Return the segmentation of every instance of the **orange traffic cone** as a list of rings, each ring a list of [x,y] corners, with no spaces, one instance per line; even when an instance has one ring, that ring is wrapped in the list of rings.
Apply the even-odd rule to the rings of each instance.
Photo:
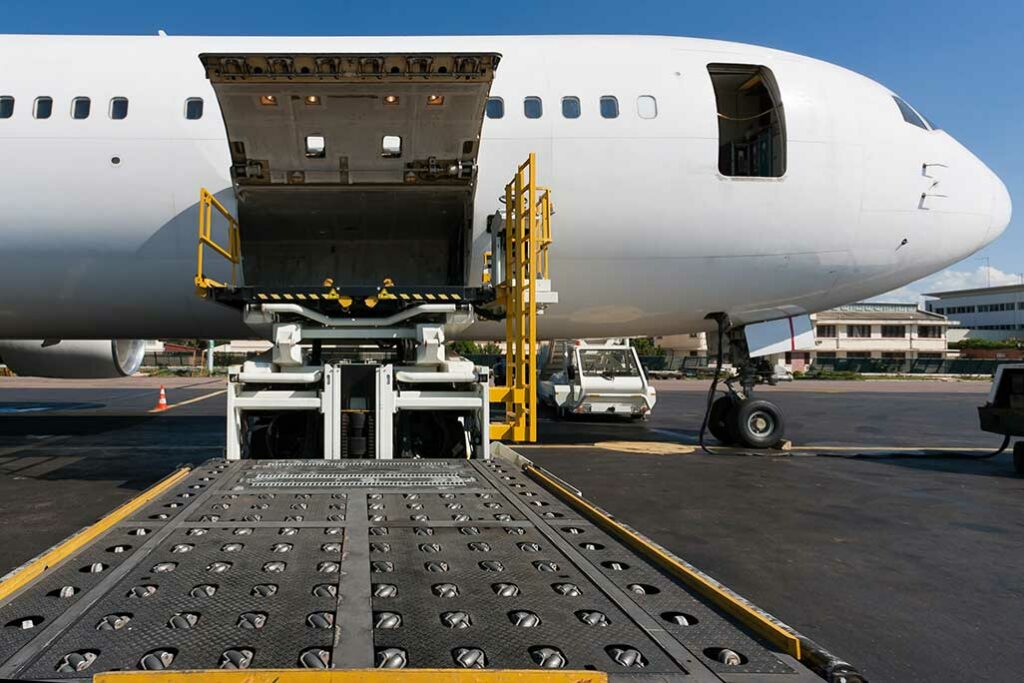
[[[160,385],[160,391],[158,401],[152,412],[162,411],[168,409],[168,404],[165,389],[163,385]]]

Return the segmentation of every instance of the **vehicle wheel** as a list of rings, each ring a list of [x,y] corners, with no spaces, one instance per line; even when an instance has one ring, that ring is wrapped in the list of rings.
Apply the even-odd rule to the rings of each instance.
[[[737,434],[739,443],[751,448],[772,448],[778,446],[783,439],[785,427],[783,416],[781,410],[769,401],[748,398],[740,401],[731,416],[731,422]]]
[[[715,438],[724,445],[730,445],[736,443],[737,439],[731,416],[736,402],[730,394],[718,398],[713,402],[708,419],[708,429]]]
[[[1013,461],[1015,472],[1018,477],[1024,477],[1024,441],[1019,441],[1014,444],[1013,451]]]

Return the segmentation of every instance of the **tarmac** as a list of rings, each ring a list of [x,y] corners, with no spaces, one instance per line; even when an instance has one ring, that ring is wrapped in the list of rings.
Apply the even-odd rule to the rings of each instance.
[[[1024,649],[1019,646],[1024,588],[1020,567],[1024,556],[1024,480],[1014,477],[1009,455],[979,459],[999,446],[997,437],[978,431],[975,407],[984,402],[988,382],[894,381],[849,382],[801,381],[762,390],[785,411],[793,450],[771,456],[717,448],[709,436],[712,456],[695,447],[707,386],[706,382],[657,381],[659,403],[648,423],[602,417],[541,422],[540,445],[518,446],[521,453],[579,488],[592,501],[858,667],[871,681],[1017,681],[1024,666]],[[224,387],[221,379],[131,378],[98,382],[0,378],[0,574],[12,569],[93,521],[167,474],[179,463],[197,463],[221,455],[224,442]],[[170,410],[152,413],[160,384],[166,385]]]

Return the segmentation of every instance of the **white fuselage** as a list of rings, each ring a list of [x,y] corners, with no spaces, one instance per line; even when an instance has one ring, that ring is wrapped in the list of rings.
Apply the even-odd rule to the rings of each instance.
[[[564,338],[674,334],[708,328],[707,314],[722,311],[741,323],[811,312],[886,292],[950,265],[995,239],[1009,223],[1010,199],[1000,179],[947,133],[907,124],[884,86],[839,67],[785,52],[719,41],[661,37],[433,37],[379,38],[51,37],[5,36],[0,45],[0,96],[15,97],[14,115],[0,122],[0,338],[251,337],[236,311],[195,297],[196,204],[200,187],[230,195],[229,153],[223,120],[197,55],[203,52],[325,52],[476,51],[502,54],[491,92],[505,101],[505,117],[484,120],[480,148],[471,283],[480,282],[481,256],[489,242],[483,228],[509,175],[529,152],[536,152],[542,181],[554,190],[552,281],[561,299],[541,319],[541,337]],[[718,172],[719,132],[708,63],[764,65],[774,74],[785,112],[787,170],[778,178],[725,177]],[[113,97],[128,97],[131,109],[124,120],[111,120],[107,105]],[[615,95],[621,115],[608,120],[598,114],[598,99]],[[72,98],[89,96],[93,111],[87,119],[71,118]],[[32,117],[33,100],[52,96],[54,113],[46,120]],[[541,97],[544,116],[530,120],[523,115],[523,97]],[[656,97],[657,117],[641,119],[636,108],[638,96]],[[183,104],[189,97],[204,98],[203,118],[187,121]],[[561,98],[580,97],[582,116],[563,118]],[[480,327],[466,333],[472,338],[490,334]]]

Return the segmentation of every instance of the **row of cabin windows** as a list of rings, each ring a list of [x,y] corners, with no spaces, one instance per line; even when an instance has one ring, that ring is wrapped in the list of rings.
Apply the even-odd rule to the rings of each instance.
[[[90,97],[80,96],[72,98],[70,114],[72,119],[88,119],[91,113],[92,103]],[[113,97],[109,102],[107,111],[109,119],[120,120],[127,118],[129,109],[129,99],[124,97]],[[34,99],[32,111],[33,117],[37,119],[48,119],[52,116],[54,100],[47,96],[41,96]],[[189,98],[185,100],[184,117],[189,120],[199,120],[203,114],[203,98]],[[15,98],[11,96],[0,96],[0,119],[7,119],[13,116],[15,108]]]
[[[636,99],[637,114],[640,118],[649,119],[657,118],[657,102],[655,97],[650,95],[642,95]],[[617,97],[610,95],[606,95],[599,98],[599,106],[598,110],[602,118],[611,119],[618,118],[620,113],[619,103]],[[575,96],[566,96],[561,99],[561,111],[563,118],[572,119],[580,118],[582,111],[582,106],[580,98]],[[523,113],[526,119],[540,119],[543,115],[543,100],[537,96],[526,96],[523,101]],[[495,119],[502,119],[505,115],[505,103],[502,97],[490,97],[487,102],[485,111],[488,118]]]

